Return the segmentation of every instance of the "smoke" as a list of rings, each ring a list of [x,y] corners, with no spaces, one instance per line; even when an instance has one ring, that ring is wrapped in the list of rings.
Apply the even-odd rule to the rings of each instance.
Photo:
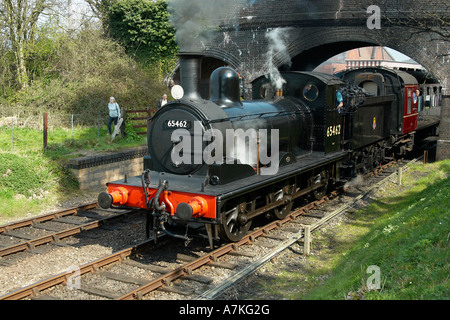
[[[204,48],[207,43],[215,38],[219,29],[219,25],[223,23],[232,7],[233,2],[242,2],[239,0],[230,1],[228,0],[170,0],[168,3],[168,10],[170,14],[170,23],[176,30],[176,41],[181,51],[198,51]]]
[[[191,51],[198,52],[203,50],[221,34],[223,35],[222,46],[226,46],[233,40],[229,32],[220,32],[220,26],[225,25],[238,27],[237,21],[240,15],[245,8],[249,14],[253,14],[254,6],[264,6],[263,0],[169,0],[168,5],[168,10],[170,14],[170,22],[176,31],[176,40],[180,50],[186,52]],[[287,49],[290,28],[278,28],[274,29],[268,29],[265,35],[268,43],[266,58],[269,74],[273,86],[280,90],[285,81],[282,77],[277,67],[283,65],[291,66],[291,58]],[[297,3],[304,10],[303,0],[302,0]],[[244,48],[237,48],[240,55]],[[254,34],[253,38],[248,41],[257,41]],[[246,16],[251,20],[254,16]],[[270,5],[274,5],[271,1]]]
[[[269,69],[269,76],[272,82],[272,85],[277,89],[281,89],[283,85],[286,81],[281,75],[275,63],[275,56],[280,61],[280,65],[292,66],[291,58],[288,52],[286,44],[289,38],[289,28],[277,28],[267,32],[265,36],[268,40],[267,62]]]
[[[364,181],[363,175],[358,174],[357,177],[345,183],[344,188],[345,189],[351,187],[356,187],[361,185]]]

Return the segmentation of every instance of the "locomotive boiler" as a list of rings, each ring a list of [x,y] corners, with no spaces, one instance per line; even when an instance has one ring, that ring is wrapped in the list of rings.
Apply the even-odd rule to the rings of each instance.
[[[267,141],[273,140],[272,133],[277,133],[277,151],[271,155],[279,152],[282,158],[285,154],[290,154],[294,157],[309,149],[309,141],[312,125],[312,115],[307,105],[289,98],[257,101],[240,101],[239,76],[233,69],[225,67],[219,68],[212,73],[210,83],[210,100],[203,100],[198,93],[198,81],[190,75],[200,75],[200,56],[186,54],[182,56],[180,65],[181,83],[184,90],[183,98],[167,105],[153,116],[148,129],[149,164],[155,171],[186,175],[208,176],[208,171],[221,171],[222,164],[242,164],[242,171],[248,170],[250,174],[254,173],[253,167],[259,166],[257,153],[249,147],[257,141],[257,136],[263,129],[267,136]],[[231,172],[225,176],[219,174],[211,174],[209,183],[220,184],[232,179]],[[270,144],[265,143],[260,146],[260,153],[271,154]],[[264,164],[277,167],[279,163]],[[214,148],[208,147],[214,139]],[[211,168],[212,161],[218,168]],[[212,175],[217,177],[211,181]],[[242,134],[245,139],[239,139]]]

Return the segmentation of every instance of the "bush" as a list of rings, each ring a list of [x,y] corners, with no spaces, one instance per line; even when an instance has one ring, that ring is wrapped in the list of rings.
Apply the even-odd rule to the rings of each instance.
[[[1,156],[2,161],[0,161],[0,194],[8,198],[12,198],[14,195],[19,194],[30,197],[37,193],[41,193],[44,189],[50,175],[50,173],[47,168],[43,167],[36,161],[27,157],[22,157],[15,154],[6,153],[2,153]]]
[[[119,41],[126,49],[127,53],[144,63],[154,63],[160,60],[170,59],[175,56],[178,50],[175,38],[175,31],[169,22],[169,13],[167,10],[167,1],[161,0],[156,1],[144,0],[124,0],[115,3],[111,6],[109,14],[109,25],[111,36]],[[172,71],[166,69],[165,73]]]
[[[68,114],[84,114],[88,120],[94,116],[107,117],[107,105],[110,96],[114,96],[121,107],[129,109],[144,109],[155,104],[157,100],[166,89],[160,80],[158,65],[143,68],[127,55],[122,47],[112,40],[103,37],[100,31],[87,27],[74,36],[62,35],[53,39],[43,38],[41,44],[36,44],[33,48],[34,52],[46,52],[46,57],[35,63],[35,71],[31,70],[35,75],[33,82],[30,86],[7,96],[5,100],[0,100],[0,114],[10,115],[13,109],[15,113],[32,114],[41,114],[45,112]]]

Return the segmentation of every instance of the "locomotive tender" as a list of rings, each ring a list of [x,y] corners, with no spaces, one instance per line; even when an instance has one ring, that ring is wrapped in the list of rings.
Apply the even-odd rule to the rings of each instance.
[[[103,192],[97,197],[102,208],[114,206],[146,209],[147,213],[147,231],[162,232],[189,241],[188,235],[167,230],[171,225],[205,225],[211,248],[215,239],[221,238],[226,241],[238,241],[245,235],[256,216],[270,214],[277,219],[282,219],[289,213],[295,200],[305,197],[321,197],[329,187],[339,185],[358,174],[372,169],[385,160],[387,155],[402,154],[412,148],[418,121],[417,105],[412,94],[418,86],[414,78],[405,73],[372,68],[347,72],[342,79],[329,75],[312,72],[283,72],[282,76],[287,81],[274,97],[275,91],[267,77],[261,77],[253,83],[253,101],[240,101],[239,75],[232,68],[222,67],[212,73],[210,81],[210,100],[200,98],[198,91],[201,57],[197,54],[181,54],[180,59],[180,81],[185,93],[181,99],[171,102],[155,113],[148,125],[148,144],[149,156],[144,157],[144,170],[142,175],[108,183],[108,192]],[[338,112],[336,100],[338,91],[343,94],[344,112]],[[239,135],[230,133],[243,132],[246,138],[236,143]],[[265,145],[260,142],[259,132],[266,134]],[[239,147],[245,147],[244,152],[238,152]],[[232,138],[232,149],[227,145]]]

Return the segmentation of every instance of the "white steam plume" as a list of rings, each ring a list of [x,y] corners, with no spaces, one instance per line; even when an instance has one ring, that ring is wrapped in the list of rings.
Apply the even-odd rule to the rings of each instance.
[[[269,68],[269,75],[273,86],[277,89],[281,89],[284,83],[286,82],[281,75],[277,67],[274,63],[275,54],[280,61],[281,61],[281,65],[285,65],[292,66],[291,58],[287,50],[286,44],[289,37],[289,28],[276,28],[266,33],[266,37],[268,40],[268,44],[267,61]]]

